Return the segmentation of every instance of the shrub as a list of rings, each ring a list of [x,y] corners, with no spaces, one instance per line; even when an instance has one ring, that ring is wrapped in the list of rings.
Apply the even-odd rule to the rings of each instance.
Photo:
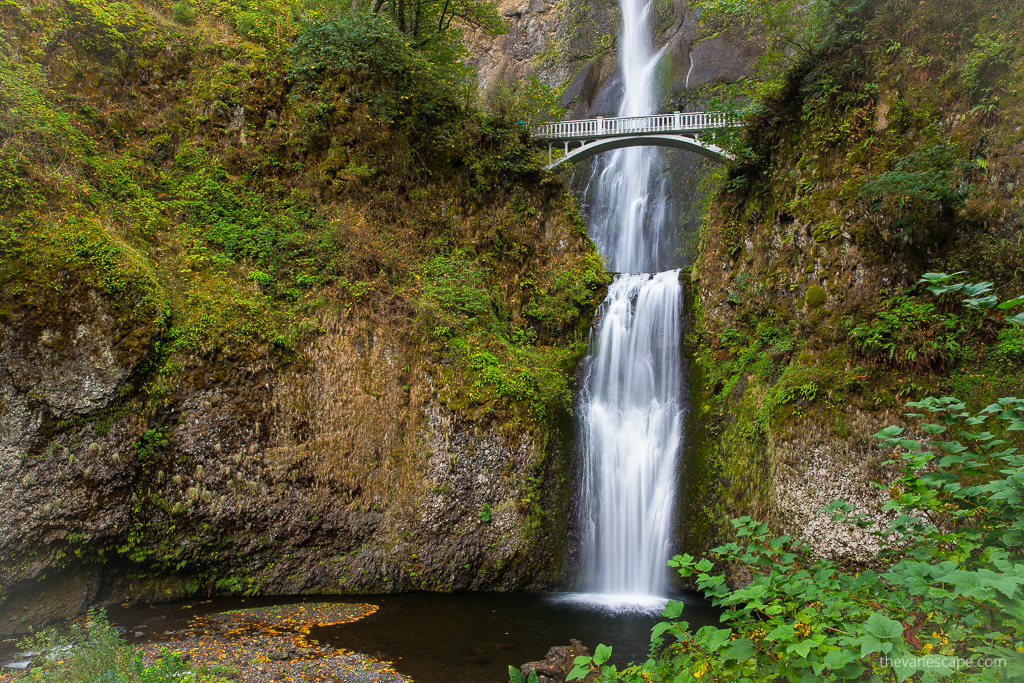
[[[851,342],[862,355],[879,364],[899,370],[925,370],[951,365],[959,356],[962,350],[961,338],[965,332],[962,318],[940,314],[934,305],[902,294],[884,302],[872,321],[855,326],[850,334]]]
[[[898,161],[894,169],[871,177],[859,190],[859,197],[889,203],[901,210],[910,205],[937,205],[948,210],[954,210],[964,204],[969,187],[957,185],[958,175],[965,171],[967,165],[958,158],[954,149],[947,144],[942,143],[910,154]]]
[[[178,23],[187,26],[193,26],[196,22],[196,14],[187,0],[181,0],[172,5],[172,18]]]
[[[533,127],[547,121],[558,121],[567,111],[559,106],[560,97],[557,90],[546,85],[536,75],[513,84],[501,81],[492,86],[485,96],[485,105],[488,111],[502,122]]]
[[[496,325],[492,299],[484,280],[484,269],[479,265],[455,255],[449,257],[439,256],[430,261],[422,268],[419,276],[422,282],[419,306],[422,326],[431,333],[443,337],[458,331],[466,331],[472,328],[493,329]]]
[[[388,18],[379,15],[348,13],[332,18],[312,21],[297,39],[291,51],[296,63],[289,75],[307,91],[329,92],[333,89],[344,90],[369,105],[374,117],[385,122],[405,120],[421,125],[428,125],[455,118],[461,111],[459,100],[468,82],[467,71],[457,63],[435,63],[413,48],[411,43]]]
[[[114,683],[197,683],[201,680],[214,682],[212,678],[199,676],[174,653],[163,650],[161,659],[148,666],[144,664],[138,651],[124,644],[118,633],[110,624],[103,609],[89,611],[83,623],[73,623],[66,635],[52,628],[28,637],[18,644],[23,650],[40,652],[43,660],[41,665],[30,670],[30,680],[42,683],[96,683],[100,681]]]
[[[237,33],[257,43],[268,45],[274,40],[277,27],[277,19],[261,11],[241,11],[235,17],[235,29]]]
[[[1014,50],[1014,44],[1007,36],[1001,35],[994,36],[975,36],[971,41],[974,49],[970,52],[967,59],[961,69],[961,80],[969,95],[973,97],[978,93],[986,77],[996,68],[1008,65],[1012,58]]]

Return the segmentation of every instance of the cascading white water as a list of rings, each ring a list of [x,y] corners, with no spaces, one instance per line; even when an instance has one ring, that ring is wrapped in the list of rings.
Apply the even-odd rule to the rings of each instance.
[[[674,501],[676,458],[681,441],[682,419],[682,371],[679,351],[681,290],[677,270],[654,274],[621,274],[611,286],[600,311],[601,322],[591,336],[590,354],[585,362],[581,410],[584,462],[584,558],[589,571],[588,588],[606,596],[604,602],[641,605],[664,591]]]
[[[624,273],[615,279],[599,312],[599,323],[591,334],[589,355],[584,362],[580,408],[581,434],[584,451],[582,513],[582,553],[585,566],[584,588],[592,592],[587,599],[616,608],[652,608],[665,592],[674,503],[677,458],[682,439],[681,290],[677,270],[647,274],[663,265],[658,251],[664,214],[663,182],[652,182],[652,167],[657,161],[657,147],[635,147],[616,150],[591,180],[591,236],[612,270]],[[653,51],[649,23],[650,3],[643,0],[622,0],[623,32],[620,44],[623,90],[620,116],[653,114],[658,100],[653,76],[660,54]]]

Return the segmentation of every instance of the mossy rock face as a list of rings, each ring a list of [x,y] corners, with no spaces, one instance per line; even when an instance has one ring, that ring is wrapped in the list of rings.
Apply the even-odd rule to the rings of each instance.
[[[812,286],[808,287],[805,296],[805,304],[808,309],[814,309],[820,307],[825,303],[827,298],[825,290],[821,287],[813,284]]]
[[[708,506],[692,524],[712,528],[718,519],[750,514],[774,523],[780,533],[802,533],[785,525],[802,514],[789,494],[804,486],[811,456],[838,463],[847,443],[867,452],[875,429],[891,420],[901,422],[904,403],[931,395],[956,396],[979,408],[1016,391],[1024,375],[1022,360],[999,346],[972,311],[938,301],[917,283],[924,272],[963,272],[965,282],[992,281],[1001,300],[1011,298],[1024,288],[1019,237],[1024,218],[1019,200],[1024,182],[1020,123],[1024,118],[1024,96],[1018,88],[1024,68],[1024,21],[1010,0],[996,0],[951,14],[943,4],[922,3],[897,16],[870,2],[856,12],[866,31],[854,42],[823,46],[789,73],[784,84],[746,128],[746,144],[756,159],[728,169],[727,188],[712,205],[694,275],[700,312],[691,335],[695,362],[704,374],[704,386],[691,388],[709,442],[701,447],[709,466],[703,476]],[[977,75],[985,85],[970,82],[968,65],[977,58],[975,41],[939,39],[947,35],[975,36],[997,17],[1014,52]],[[758,439],[764,444],[766,481],[760,488],[736,488],[753,459],[743,446]],[[895,43],[945,65],[941,70],[922,62],[895,61],[885,51]],[[998,116],[981,113],[996,111],[984,92],[1000,92]],[[812,444],[797,429],[816,421]],[[869,556],[853,552],[847,561],[868,563]],[[686,548],[693,555],[714,545]],[[898,367],[917,359],[912,371]],[[729,526],[717,529],[727,539]]]
[[[78,50],[54,4],[31,15],[4,13],[0,40],[0,133],[19,155],[0,159],[0,470],[10,474],[0,510],[0,595],[16,593],[43,577],[98,568],[106,600],[154,600],[209,590],[268,594],[553,589],[561,579],[571,490],[573,373],[607,276],[566,189],[543,172],[543,162],[522,132],[456,107],[442,120],[384,120],[350,90],[363,75],[344,74],[314,92],[293,87],[285,77],[296,23],[258,44],[239,33],[222,12],[193,3],[202,32],[182,30],[171,11],[127,2],[112,19],[99,1],[74,0],[111,30],[90,30],[88,50]]]

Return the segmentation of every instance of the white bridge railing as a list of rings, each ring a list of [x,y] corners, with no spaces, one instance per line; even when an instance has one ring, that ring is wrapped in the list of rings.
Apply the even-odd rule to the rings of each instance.
[[[674,112],[676,113],[632,117],[598,118],[545,123],[533,130],[534,137],[549,140],[558,140],[609,137],[650,133],[693,133],[709,129],[731,127],[738,125],[725,115],[714,113],[692,112]]]

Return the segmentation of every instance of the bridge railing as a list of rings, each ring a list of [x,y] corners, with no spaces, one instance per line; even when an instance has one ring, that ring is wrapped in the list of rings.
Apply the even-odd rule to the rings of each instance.
[[[598,118],[544,123],[533,131],[535,137],[550,139],[571,139],[644,133],[694,131],[726,127],[734,125],[726,115],[714,113],[692,112],[677,112],[670,114],[663,114],[634,117]]]

